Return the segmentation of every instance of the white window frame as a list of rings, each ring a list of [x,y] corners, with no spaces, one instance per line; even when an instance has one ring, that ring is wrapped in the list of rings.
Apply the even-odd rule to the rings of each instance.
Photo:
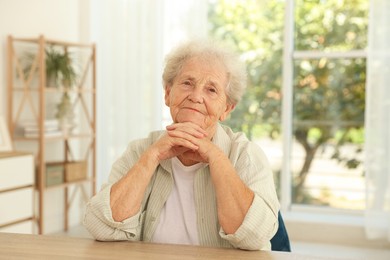
[[[293,121],[293,91],[294,69],[294,61],[300,59],[318,59],[322,58],[337,59],[367,58],[367,54],[365,50],[353,50],[344,52],[336,51],[338,52],[315,51],[299,51],[294,49],[294,37],[295,21],[294,17],[295,7],[295,0],[286,0],[285,10],[284,33],[283,65],[282,74],[283,80],[282,91],[283,95],[282,104],[282,150],[283,150],[281,175],[280,192],[281,196],[280,201],[282,211],[290,211],[294,210],[312,212],[325,211],[337,214],[348,214],[352,216],[358,215],[362,216],[363,212],[358,210],[346,210],[329,208],[325,209],[314,206],[297,204],[292,204],[292,182],[291,165],[290,161],[292,153],[291,147],[292,143]]]

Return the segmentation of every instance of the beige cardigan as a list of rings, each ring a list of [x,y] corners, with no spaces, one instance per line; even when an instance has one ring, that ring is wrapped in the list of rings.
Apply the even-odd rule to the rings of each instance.
[[[220,247],[232,247],[250,250],[270,250],[270,240],[277,230],[278,226],[277,216],[279,205],[274,185],[272,172],[264,154],[258,146],[251,142],[241,133],[234,133],[227,127],[219,125],[212,141],[226,153],[235,167],[241,179],[255,194],[252,204],[242,224],[235,234],[225,234],[218,222],[216,199],[208,165],[197,171],[194,182],[195,206],[196,204],[199,241],[201,245]],[[171,160],[162,161],[156,170],[147,189],[140,211],[135,215],[121,222],[115,222],[112,217],[110,205],[110,194],[111,186],[126,174],[144,151],[165,132],[159,131],[150,134],[148,138],[131,142],[125,152],[113,165],[108,182],[88,203],[83,224],[97,240],[107,241],[120,240],[133,240],[150,241],[157,226],[161,210],[170,193],[173,184]]]

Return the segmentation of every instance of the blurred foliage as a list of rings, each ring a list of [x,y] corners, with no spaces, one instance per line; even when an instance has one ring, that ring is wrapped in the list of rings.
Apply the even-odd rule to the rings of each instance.
[[[75,60],[70,53],[61,49],[55,48],[54,46],[50,46],[45,49],[45,58],[46,80],[46,85],[49,87],[58,87],[71,88],[76,85],[79,76],[76,71],[75,64]],[[35,51],[33,52],[26,52],[23,57],[23,71],[26,78],[32,73],[38,73],[37,70],[38,68],[35,63],[37,62],[38,56],[37,52]],[[34,71],[30,70],[34,69]]]
[[[322,58],[294,60],[293,105],[293,134],[297,142],[305,149],[305,160],[299,172],[294,174],[294,202],[302,203],[307,199],[302,189],[313,160],[320,147],[331,144],[336,152],[330,157],[350,168],[356,168],[360,163],[357,155],[361,152],[364,128],[366,61],[362,58],[348,59],[336,59]],[[281,130],[283,41],[285,1],[277,0],[268,1],[256,0],[215,0],[210,3],[209,16],[211,37],[227,42],[240,53],[247,66],[248,78],[248,87],[247,92],[226,123],[236,131],[243,131],[252,139],[257,132],[261,137],[279,138]],[[295,0],[295,11],[294,45],[296,50],[309,51],[339,52],[364,49],[367,45],[368,7],[368,0]],[[352,143],[356,147],[355,154],[344,155],[340,151],[341,147]]]

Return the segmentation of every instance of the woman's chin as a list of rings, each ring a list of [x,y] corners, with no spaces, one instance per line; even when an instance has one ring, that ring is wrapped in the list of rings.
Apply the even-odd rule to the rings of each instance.
[[[181,118],[177,121],[180,123],[183,123],[190,122],[195,124],[203,128],[204,128],[204,124],[203,120],[200,120],[194,117],[187,117],[185,118]]]

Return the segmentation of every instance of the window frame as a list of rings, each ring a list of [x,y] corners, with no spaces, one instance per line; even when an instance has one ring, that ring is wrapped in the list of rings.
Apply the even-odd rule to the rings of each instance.
[[[292,203],[292,179],[291,164],[290,160],[292,155],[293,119],[293,102],[294,94],[293,90],[294,72],[294,61],[304,59],[318,59],[322,58],[335,59],[346,59],[363,58],[367,60],[367,50],[335,51],[320,51],[310,50],[306,51],[294,49],[295,11],[295,0],[286,0],[285,5],[285,11],[283,40],[283,44],[282,89],[283,96],[282,103],[282,116],[281,120],[282,136],[282,162],[280,188],[280,203],[282,211],[300,211],[313,212],[313,210],[317,212],[323,210],[337,214],[363,215],[363,210],[353,210],[329,208],[324,209],[309,205],[295,204]]]

